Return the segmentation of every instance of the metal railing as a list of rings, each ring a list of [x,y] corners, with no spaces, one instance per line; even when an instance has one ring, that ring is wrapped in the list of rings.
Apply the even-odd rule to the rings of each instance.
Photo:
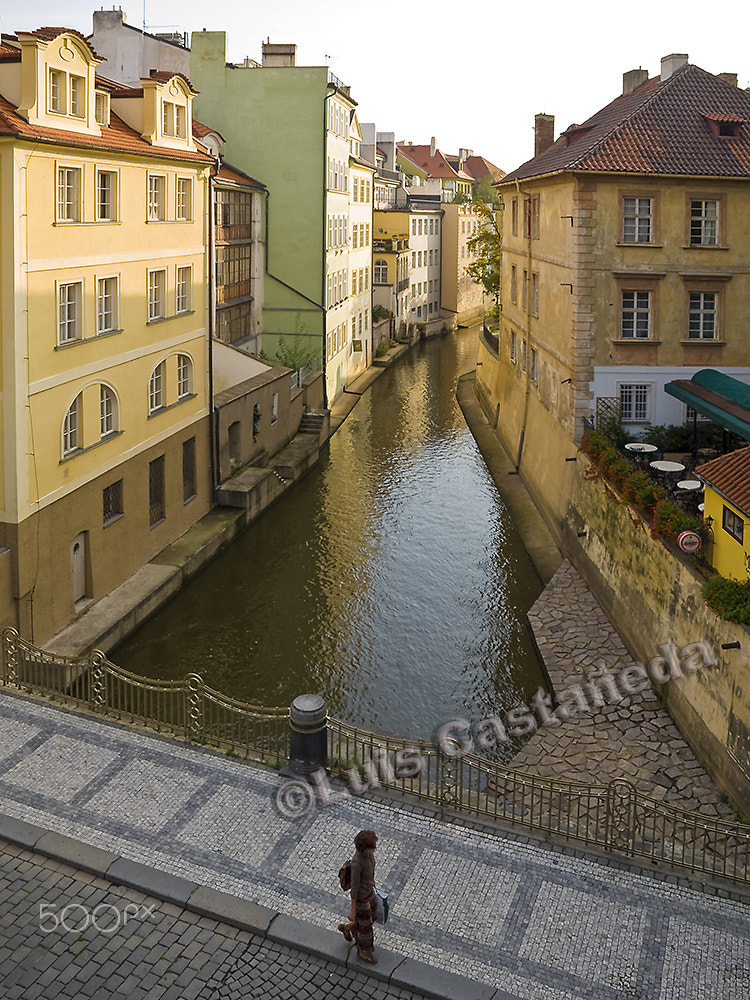
[[[253,706],[231,698],[207,686],[196,673],[181,680],[156,680],[139,676],[112,664],[101,651],[93,651],[89,656],[70,658],[50,654],[21,639],[14,628],[4,630],[2,638],[2,684],[27,692],[51,695],[60,703],[76,705],[117,720],[142,726],[272,764],[283,764],[289,757],[289,709]]]
[[[638,857],[741,883],[750,884],[750,826],[680,809],[640,793],[626,779],[592,785],[522,773],[475,754],[449,753],[439,745],[384,736],[328,718],[328,765],[356,794],[381,786],[460,814],[482,817],[631,857]],[[206,686],[198,675],[192,673],[183,680],[163,681],[144,678],[113,665],[99,650],[78,659],[49,654],[22,639],[11,627],[2,634],[1,684],[29,693],[45,694],[60,702],[86,708],[98,714],[150,728],[278,766],[289,759],[289,709],[256,707],[230,698]]]
[[[750,826],[681,809],[642,794],[626,779],[591,785],[527,774],[472,754],[448,755],[437,745],[378,736],[329,718],[329,750],[331,770],[346,778],[355,791],[381,786],[454,810],[555,836],[629,857],[637,857],[743,883],[750,883]]]

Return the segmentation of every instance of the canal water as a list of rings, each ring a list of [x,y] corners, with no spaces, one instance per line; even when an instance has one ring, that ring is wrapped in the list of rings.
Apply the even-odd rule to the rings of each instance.
[[[330,442],[317,467],[259,518],[246,532],[110,656],[113,661],[134,672],[155,678],[176,678],[195,671],[212,687],[255,705],[288,705],[300,693],[320,693],[332,714],[355,725],[410,738],[431,740],[440,725],[461,717],[474,723],[524,702],[544,681],[525,615],[542,588],[461,413],[455,394],[458,377],[475,366],[477,330],[470,329],[420,344],[374,382]]]

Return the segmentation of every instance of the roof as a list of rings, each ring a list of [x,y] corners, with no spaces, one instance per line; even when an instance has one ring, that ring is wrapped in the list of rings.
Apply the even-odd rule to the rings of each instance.
[[[458,179],[472,181],[472,177],[461,170],[455,170],[450,164],[444,155],[437,148],[432,155],[430,145],[405,145],[397,144],[397,150],[421,169],[426,171],[430,176],[447,179]]]
[[[703,369],[695,374],[690,380],[676,380],[665,385],[665,391],[670,395],[684,402],[719,425],[735,433],[744,440],[750,440],[750,386],[730,376],[712,369]]]
[[[504,171],[481,156],[473,155],[464,160],[464,170],[476,181],[480,181],[489,176],[500,180],[504,175]]]
[[[175,77],[180,78],[186,85],[194,96],[200,92],[196,91],[188,77],[184,74],[178,71],[164,71],[152,69],[146,79],[155,81],[161,83],[165,83]]]
[[[214,162],[210,156],[193,149],[177,150],[150,144],[111,110],[109,126],[101,126],[101,135],[91,135],[31,124],[18,114],[15,106],[0,94],[0,136],[12,136],[62,146],[103,150],[170,159],[193,160],[202,163]]]
[[[750,515],[750,447],[743,447],[733,452],[713,459],[697,468],[696,473],[712,488],[741,510],[745,515]]]
[[[548,149],[506,175],[500,184],[566,171],[608,171],[633,173],[723,177],[747,177],[750,172],[750,93],[687,62],[663,82],[660,77],[648,79],[629,93],[620,96],[581,125],[572,126]],[[718,122],[737,123],[737,136],[718,136]]]
[[[17,37],[26,36],[33,37],[43,41],[53,41],[61,34],[70,34],[82,41],[95,59],[103,61],[101,57],[97,54],[89,40],[80,32],[75,29],[64,27],[48,27],[41,27],[35,30],[19,32]]]
[[[221,180],[253,187],[261,190],[265,190],[266,186],[259,181],[251,177],[238,168],[222,160],[221,166],[216,176],[217,180]]]

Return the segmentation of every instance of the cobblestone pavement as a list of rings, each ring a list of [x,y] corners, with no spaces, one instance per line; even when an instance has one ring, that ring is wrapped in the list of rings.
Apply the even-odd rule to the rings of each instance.
[[[563,851],[453,823],[431,812],[349,795],[331,806],[319,803],[297,819],[284,818],[274,806],[280,775],[232,758],[13,695],[0,694],[0,812],[240,898],[256,902],[321,928],[335,928],[346,906],[335,876],[358,828],[378,831],[378,876],[393,896],[392,919],[376,932],[376,946],[501,989],[522,1000],[743,1000],[750,990],[750,911],[741,901],[697,891],[675,876],[653,877]],[[222,945],[222,958],[227,996],[267,996],[241,981],[246,971],[235,959],[249,943],[239,935]],[[29,931],[3,920],[5,943],[20,949]],[[99,967],[82,949],[80,972],[60,972],[69,979],[93,975]],[[48,884],[32,880],[31,902],[44,902]],[[141,971],[162,956],[147,950],[148,934],[140,954]],[[170,952],[162,960],[174,957],[185,947],[182,933]],[[97,995],[89,977],[76,996]],[[0,975],[11,972],[18,953],[0,967]],[[97,883],[94,893],[120,891]],[[180,913],[164,911],[179,926]],[[200,967],[207,985],[209,969]]]
[[[424,994],[396,988],[345,967],[187,911],[181,907],[107,881],[13,845],[0,845],[0,892],[3,902],[0,918],[0,993],[5,1000],[76,1000],[93,997],[110,1000],[303,1000],[360,1000],[420,1000]]]
[[[572,717],[562,725],[537,730],[511,762],[513,767],[550,777],[594,783],[607,783],[616,778],[625,778],[644,794],[688,810],[697,810],[710,816],[731,817],[731,808],[720,800],[718,790],[702,768],[651,688],[640,693],[623,697],[618,703],[595,706],[592,698],[586,699],[592,710]],[[529,620],[555,692],[577,685],[594,678],[603,667],[613,678],[633,660],[611,622],[570,562],[565,561],[531,610]]]

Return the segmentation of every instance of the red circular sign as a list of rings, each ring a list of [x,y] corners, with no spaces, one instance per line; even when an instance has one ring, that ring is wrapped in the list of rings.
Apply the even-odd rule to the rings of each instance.
[[[687,530],[681,533],[678,537],[678,545],[683,552],[690,553],[695,553],[700,549],[702,542],[700,535],[693,531]]]

